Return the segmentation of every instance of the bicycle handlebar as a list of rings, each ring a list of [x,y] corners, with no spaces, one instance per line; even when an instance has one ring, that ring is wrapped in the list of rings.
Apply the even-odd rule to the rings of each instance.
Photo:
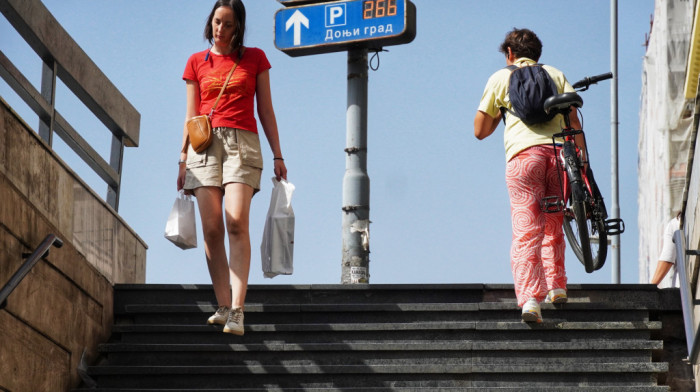
[[[600,81],[611,79],[614,75],[610,72],[598,75],[585,78],[573,84],[573,88],[576,89],[583,88],[583,90],[587,90],[590,85],[595,84]]]

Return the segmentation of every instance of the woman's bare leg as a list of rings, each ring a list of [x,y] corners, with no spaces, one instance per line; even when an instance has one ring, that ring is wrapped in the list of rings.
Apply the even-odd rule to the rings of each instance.
[[[245,184],[237,183],[226,184],[225,191],[225,219],[229,242],[229,263],[232,292],[231,308],[244,307],[249,275],[251,254],[251,249],[249,229],[249,215],[252,197],[254,192],[253,188]]]
[[[197,199],[202,225],[204,240],[206,259],[216,298],[219,306],[230,306],[231,302],[231,288],[230,284],[228,263],[224,240],[225,231],[222,208],[223,191],[219,188],[215,187],[201,187],[194,190]]]

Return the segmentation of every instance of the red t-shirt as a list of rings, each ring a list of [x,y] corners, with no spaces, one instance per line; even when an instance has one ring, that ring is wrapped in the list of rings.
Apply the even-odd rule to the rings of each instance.
[[[257,133],[257,124],[254,115],[254,101],[256,90],[257,74],[272,68],[265,54],[260,48],[246,48],[244,55],[225,89],[223,94],[211,119],[212,127],[226,127],[242,129]],[[228,75],[235,62],[237,52],[226,55],[217,55],[206,50],[194,54],[188,59],[182,80],[190,80],[198,82],[200,93],[199,115],[209,114]],[[204,60],[208,53],[208,59]]]

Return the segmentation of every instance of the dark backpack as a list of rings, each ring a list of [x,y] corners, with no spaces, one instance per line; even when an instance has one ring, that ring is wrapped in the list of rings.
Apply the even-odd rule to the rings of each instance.
[[[508,94],[512,107],[512,111],[502,107],[501,112],[505,121],[505,112],[506,110],[519,118],[527,125],[531,125],[550,121],[555,115],[554,113],[546,114],[543,108],[544,101],[548,98],[558,93],[557,88],[555,83],[547,71],[539,64],[520,67],[513,65],[506,67],[512,71],[509,80]]]

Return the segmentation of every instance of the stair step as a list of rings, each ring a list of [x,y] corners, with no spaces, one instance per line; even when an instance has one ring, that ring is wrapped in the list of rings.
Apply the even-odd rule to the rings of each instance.
[[[90,367],[91,374],[98,376],[103,375],[167,375],[174,376],[228,374],[350,374],[366,373],[371,368],[371,374],[427,374],[434,373],[449,374],[454,373],[458,374],[481,373],[489,374],[500,373],[517,373],[528,374],[545,373],[549,374],[562,373],[647,373],[664,372],[668,370],[668,365],[663,363],[631,363],[571,363],[554,366],[547,364],[507,365],[464,363],[458,360],[452,361],[446,360],[441,363],[421,364],[375,365],[336,365],[320,366],[316,364],[288,365],[250,365],[238,366],[234,365],[218,366],[100,366]]]
[[[592,341],[552,342],[526,341],[440,341],[392,342],[388,341],[378,342],[311,343],[294,344],[290,343],[241,344],[135,344],[113,343],[100,345],[100,352],[152,352],[156,351],[165,352],[221,352],[242,351],[246,352],[265,351],[281,352],[336,351],[344,350],[359,351],[394,351],[398,350],[409,351],[442,350],[448,351],[483,350],[501,350],[505,351],[528,350],[566,351],[581,350],[646,350],[663,349],[663,341],[640,341],[636,340],[618,341],[599,340]]]
[[[337,344],[230,344],[204,345],[110,344],[100,345],[100,352],[106,355],[111,365],[118,366],[130,365],[137,366],[163,365],[172,366],[212,366],[224,363],[231,365],[262,365],[275,364],[296,365],[312,362],[319,365],[346,364],[364,365],[393,364],[439,363],[445,359],[460,360],[466,363],[493,364],[549,363],[554,366],[571,361],[593,363],[628,362],[652,362],[651,350],[660,349],[664,346],[662,341],[646,341],[548,342],[485,342],[437,341],[433,342],[392,342],[372,343],[356,342]]]
[[[110,386],[148,388],[195,388],[202,385],[220,388],[229,387],[233,384],[248,388],[263,385],[272,385],[284,388],[301,386],[308,387],[384,387],[391,386],[422,387],[430,385],[437,387],[466,387],[489,386],[513,387],[525,384],[531,387],[551,385],[578,386],[584,383],[591,386],[618,386],[649,385],[654,382],[657,373],[667,371],[667,365],[656,363],[602,363],[596,364],[578,363],[553,366],[549,364],[515,365],[481,365],[454,363],[441,364],[397,365],[332,365],[328,366],[310,365],[299,366],[265,365],[198,367],[185,366],[179,367],[91,367],[90,371],[104,387]]]
[[[260,324],[303,323],[358,323],[436,321],[475,321],[480,320],[503,321],[518,319],[521,310],[514,301],[500,303],[425,303],[371,304],[262,304],[250,303],[246,304],[246,320],[250,323]],[[638,303],[593,304],[573,301],[566,304],[542,304],[543,318],[548,319],[561,319],[571,321],[648,321],[649,309]],[[179,305],[167,304],[144,304],[126,305],[115,313],[118,323],[136,323],[177,324],[198,323],[216,311],[217,305],[200,303]]]
[[[585,322],[547,321],[537,324],[519,322],[500,322],[480,321],[478,322],[427,322],[405,323],[367,323],[359,324],[355,323],[333,324],[270,324],[246,325],[246,330],[257,332],[302,331],[376,331],[389,330],[393,331],[412,330],[544,330],[661,330],[661,322],[657,321],[631,322],[624,321],[618,322]],[[209,331],[220,329],[222,326],[212,325],[141,325],[123,324],[114,326],[113,331],[122,333],[127,332],[141,331],[161,333],[166,332]]]
[[[362,324],[274,324],[246,325],[244,337],[221,333],[222,327],[209,325],[113,325],[113,338],[123,342],[142,343],[168,343],[175,339],[182,343],[212,344],[217,343],[258,343],[267,342],[320,343],[354,341],[407,340],[525,340],[560,341],[595,339],[619,340],[636,339],[648,340],[653,332],[661,329],[661,322],[545,322],[541,324],[532,325],[521,322],[470,322],[410,323],[392,324],[384,323]]]
[[[245,303],[245,313],[277,312],[282,313],[313,312],[462,312],[471,312],[489,310],[520,310],[515,302],[485,302],[483,303],[401,303],[349,304],[345,303],[331,304],[273,304]],[[201,303],[199,304],[138,304],[126,305],[116,314],[121,315],[133,313],[150,313],[154,312],[167,313],[208,313],[216,311],[217,307],[214,303]],[[588,311],[599,310],[639,310],[648,311],[649,309],[642,304],[631,302],[599,303],[577,302],[572,298],[568,303],[562,304],[541,303],[542,310],[584,310]]]
[[[272,386],[264,388],[234,388],[212,389],[208,388],[180,389],[152,389],[112,388],[76,389],[75,392],[459,392],[584,392],[635,392],[667,392],[671,390],[668,386],[605,386],[603,390],[600,386],[592,387],[570,386],[544,387],[527,387],[523,386],[511,387],[439,387],[432,386],[424,387],[362,387],[358,388],[350,387],[337,388],[333,387],[314,388],[310,387],[298,388],[294,387],[280,388]]]
[[[482,303],[515,302],[513,284],[476,284],[390,285],[249,285],[246,298],[247,303],[270,304],[295,304],[392,303]],[[211,303],[215,301],[214,293],[212,285],[146,284],[117,284],[114,289],[120,294],[115,300],[115,310],[127,304],[151,303],[162,304]],[[598,304],[619,302],[641,304],[650,309],[658,309],[665,305],[660,302],[657,286],[646,284],[629,284],[617,285],[595,284],[568,284],[567,290],[572,301]]]

